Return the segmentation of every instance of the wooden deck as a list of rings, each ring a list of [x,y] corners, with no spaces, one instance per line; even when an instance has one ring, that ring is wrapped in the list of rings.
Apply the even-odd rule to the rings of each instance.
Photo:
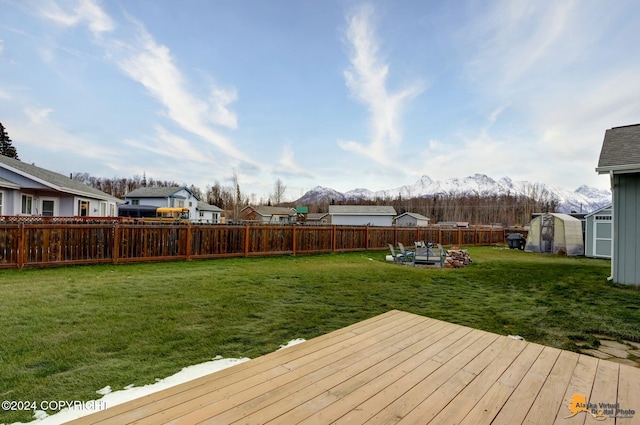
[[[328,424],[486,424],[640,424],[640,369],[569,352],[399,311],[392,311],[294,346],[76,420],[71,424],[193,424],[198,423],[221,424]],[[575,416],[569,418],[572,397],[574,402],[582,399],[592,405],[606,403],[635,412],[614,418],[615,412],[604,412],[597,418],[574,403]]]

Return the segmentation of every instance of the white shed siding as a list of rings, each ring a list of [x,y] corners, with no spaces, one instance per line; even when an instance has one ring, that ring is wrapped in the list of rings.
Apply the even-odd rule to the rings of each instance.
[[[585,255],[589,257],[598,258],[612,258],[613,216],[612,206],[609,205],[586,216],[585,243]]]

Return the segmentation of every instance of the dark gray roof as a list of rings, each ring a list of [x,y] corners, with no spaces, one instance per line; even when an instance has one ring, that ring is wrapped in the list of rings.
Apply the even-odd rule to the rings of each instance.
[[[395,216],[397,211],[391,206],[383,206],[361,205],[329,205],[329,214],[352,215],[381,215],[385,216],[388,215]]]
[[[166,198],[170,197],[181,190],[185,190],[195,196],[187,187],[181,187],[173,186],[171,187],[144,187],[136,189],[130,192],[125,195],[126,198]]]
[[[62,192],[104,200],[121,201],[121,200],[62,174],[47,170],[28,163],[4,156],[0,155],[0,166],[5,165],[3,167],[26,177],[39,181],[43,184],[50,187],[55,190]]]
[[[633,171],[640,168],[640,124],[619,127],[616,127],[606,130],[597,168],[596,172],[605,173],[611,171],[622,171],[626,170]]]

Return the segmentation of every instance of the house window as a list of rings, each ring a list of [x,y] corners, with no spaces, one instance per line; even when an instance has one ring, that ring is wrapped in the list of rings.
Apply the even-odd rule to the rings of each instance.
[[[110,204],[110,214],[108,214],[112,217],[116,215],[115,206],[115,204]]]
[[[89,215],[89,201],[82,200],[78,200],[78,215],[81,216],[85,217]]]
[[[104,217],[107,216],[107,203],[105,202],[100,202],[100,216]]]
[[[184,208],[184,202],[183,200],[179,200],[178,202],[177,200],[177,207],[180,208]]]
[[[54,214],[54,201],[52,200],[43,200],[42,203],[42,215],[45,216],[53,216]]]
[[[131,205],[138,205],[140,204],[140,200],[138,199],[134,199],[131,201]]]
[[[0,192],[0,215],[3,215],[3,192]]]
[[[31,215],[32,213],[33,197],[30,195],[22,195],[21,208],[21,214],[26,214]]]

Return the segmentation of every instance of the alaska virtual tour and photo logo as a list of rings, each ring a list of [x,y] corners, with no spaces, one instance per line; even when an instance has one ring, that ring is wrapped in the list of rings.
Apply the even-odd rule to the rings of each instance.
[[[602,403],[604,402],[594,403],[588,402],[585,396],[581,394],[574,394],[571,398],[568,407],[571,413],[570,415],[564,418],[570,418],[584,412],[585,413],[590,415],[595,419],[601,421],[611,417],[618,418],[631,418],[636,414],[635,410],[623,408],[617,403]]]

